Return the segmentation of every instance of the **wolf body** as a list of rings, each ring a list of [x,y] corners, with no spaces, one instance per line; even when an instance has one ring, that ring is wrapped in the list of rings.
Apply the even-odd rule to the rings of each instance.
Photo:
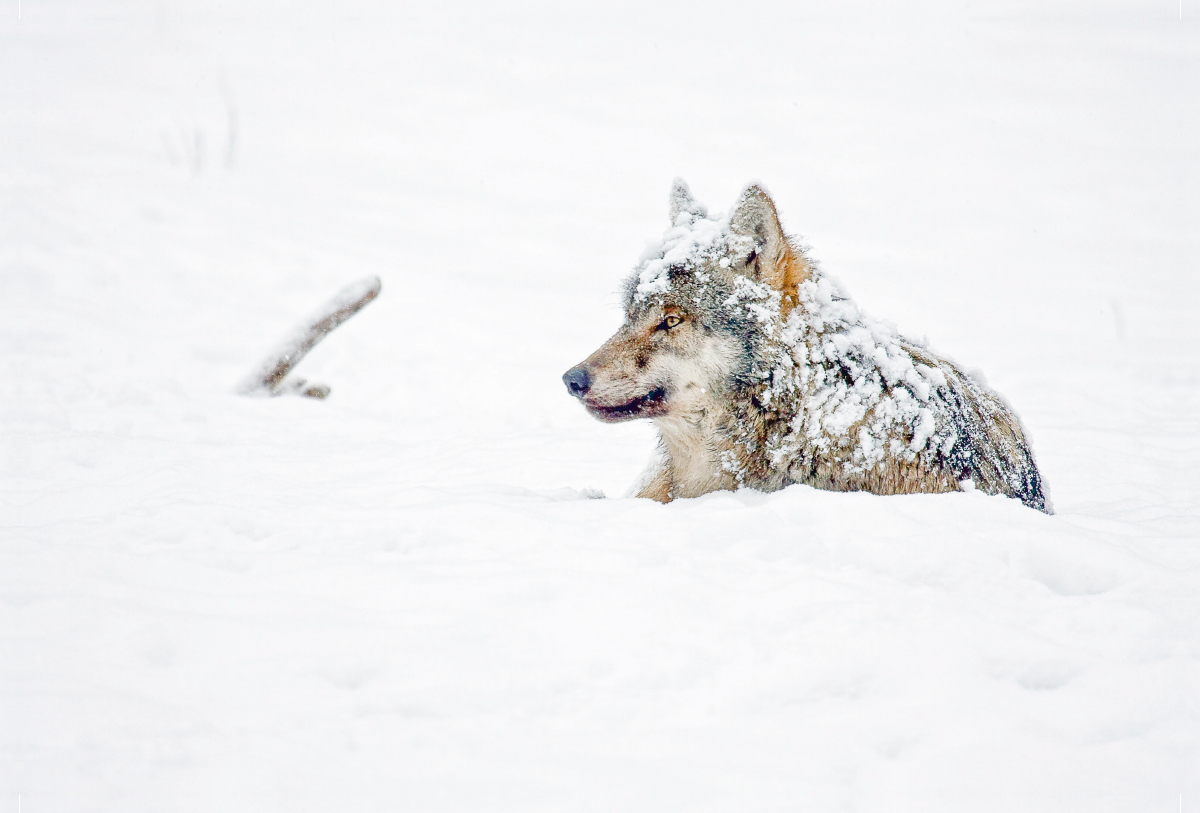
[[[625,324],[599,350],[564,375],[564,383],[592,415],[607,423],[649,417],[659,430],[660,446],[637,495],[662,501],[745,487],[771,492],[798,482],[830,490],[893,494],[959,491],[973,486],[989,494],[1003,494],[1050,513],[1043,483],[1018,418],[998,395],[948,360],[862,313],[839,287],[783,232],[773,201],[759,185],[746,188],[729,217],[710,217],[680,180],[671,189],[670,226],[659,243],[649,248],[624,287]]]

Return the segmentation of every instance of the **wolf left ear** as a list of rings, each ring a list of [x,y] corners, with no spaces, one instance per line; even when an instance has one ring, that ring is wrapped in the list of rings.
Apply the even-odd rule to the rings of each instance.
[[[760,185],[751,185],[742,194],[731,217],[731,229],[734,234],[743,237],[748,248],[745,260],[749,269],[746,273],[757,281],[768,283],[779,290],[785,290],[790,249],[774,204],[767,192]]]
[[[686,214],[688,219],[689,223],[707,216],[707,209],[693,197],[687,184],[683,179],[676,177],[673,182],[670,195],[669,215],[672,225],[679,225],[678,221],[681,214]]]

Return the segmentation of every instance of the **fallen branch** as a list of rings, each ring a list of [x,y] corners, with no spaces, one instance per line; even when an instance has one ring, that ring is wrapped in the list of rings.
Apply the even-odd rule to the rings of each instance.
[[[297,394],[322,399],[329,394],[331,388],[322,384],[308,384],[302,379],[286,381],[288,374],[328,333],[354,315],[379,294],[382,281],[373,275],[347,286],[302,324],[292,331],[275,352],[266,358],[237,388],[238,394],[275,396],[285,394]]]

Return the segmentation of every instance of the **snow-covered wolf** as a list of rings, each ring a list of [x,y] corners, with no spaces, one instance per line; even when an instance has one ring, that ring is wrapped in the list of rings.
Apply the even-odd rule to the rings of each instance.
[[[824,489],[892,494],[958,491],[973,485],[987,493],[1008,495],[1044,512],[1050,510],[1037,467],[1018,418],[999,396],[949,361],[865,315],[782,229],[773,201],[759,185],[746,188],[728,218],[710,217],[681,180],[675,182],[671,193],[670,226],[659,244],[648,250],[624,288],[625,323],[613,337],[562,378],[568,389],[598,419],[609,422],[651,417],[659,430],[660,448],[640,487],[639,496],[665,501],[744,486],[770,492],[798,482]]]

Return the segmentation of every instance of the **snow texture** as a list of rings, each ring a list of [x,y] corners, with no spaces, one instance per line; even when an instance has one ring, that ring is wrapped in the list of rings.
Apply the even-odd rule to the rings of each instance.
[[[894,328],[864,315],[829,277],[819,272],[799,286],[799,304],[785,329],[796,337],[785,344],[792,348],[800,387],[814,390],[807,411],[796,420],[809,442],[821,449],[833,438],[843,438],[870,414],[871,422],[860,427],[851,464],[866,470],[880,464],[888,452],[897,459],[912,460],[921,452],[949,451],[957,438],[950,424],[936,425],[934,395],[949,385],[942,370],[915,361]],[[912,441],[904,448],[896,447],[896,436],[912,434]],[[889,451],[881,445],[887,441],[894,445]],[[899,431],[901,425],[912,432]]]
[[[906,4],[903,9],[729,4],[324,4],[40,3],[0,6],[0,804],[25,813],[92,811],[870,811],[1074,813],[1200,810],[1200,309],[1196,7],[1105,3]],[[888,497],[791,487],[775,493],[723,492],[665,505],[620,497],[654,445],[651,426],[591,421],[558,380],[620,324],[616,289],[646,236],[664,228],[663,193],[677,174],[714,202],[758,179],[860,306],[976,367],[1017,407],[1056,499],[1054,517],[978,492]],[[231,391],[262,351],[328,294],[368,274],[383,279],[382,296],[311,351],[294,373],[336,384],[330,399],[240,398]],[[872,351],[871,369],[905,382],[916,404],[930,372],[904,367],[824,277],[807,292],[846,327],[844,353]],[[839,391],[812,420],[843,422],[862,405]]]
[[[719,216],[712,218],[688,212],[681,212],[659,242],[649,244],[636,271],[638,279],[634,291],[635,300],[641,300],[670,290],[670,269],[674,266],[686,266],[699,264],[707,254],[724,248],[728,240],[728,220]]]

